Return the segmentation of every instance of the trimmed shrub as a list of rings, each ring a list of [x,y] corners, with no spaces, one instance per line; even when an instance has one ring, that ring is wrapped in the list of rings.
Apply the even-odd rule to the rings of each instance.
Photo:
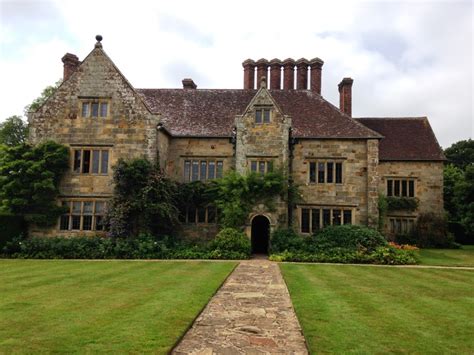
[[[305,249],[305,241],[304,237],[295,232],[293,229],[278,229],[271,235],[270,244],[270,249],[271,253],[278,253],[286,251],[300,251]]]
[[[382,234],[376,230],[364,226],[354,225],[342,225],[338,226],[329,226],[325,228],[320,232],[314,236],[314,242],[317,251],[321,251],[335,249],[358,251],[373,251],[378,247],[387,245],[387,241]]]
[[[232,255],[231,259],[248,258],[251,254],[251,243],[248,237],[244,233],[237,230],[233,228],[224,228],[218,233],[214,239],[210,241],[209,248],[213,256],[224,255]]]
[[[335,249],[317,253],[299,252],[293,252],[287,251],[280,253],[271,255],[269,260],[281,262],[287,261],[300,262],[340,263],[347,264],[349,263],[366,264],[379,264],[394,265],[415,264],[418,262],[413,251],[399,249],[389,246],[384,247],[379,247],[370,253],[359,251],[351,251],[340,249]]]
[[[243,233],[236,231],[226,231],[225,233],[208,244],[195,244],[166,237],[158,239],[148,234],[143,234],[134,238],[77,237],[68,238],[62,237],[35,237],[27,239],[19,237],[7,242],[1,253],[4,257],[19,258],[50,259],[247,259],[250,254],[250,243]]]

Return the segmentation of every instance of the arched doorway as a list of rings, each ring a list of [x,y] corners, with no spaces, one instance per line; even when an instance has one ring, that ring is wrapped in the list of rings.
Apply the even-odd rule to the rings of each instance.
[[[253,218],[252,222],[251,231],[251,237],[252,253],[257,254],[268,254],[269,241],[270,227],[270,223],[267,217],[260,215]]]

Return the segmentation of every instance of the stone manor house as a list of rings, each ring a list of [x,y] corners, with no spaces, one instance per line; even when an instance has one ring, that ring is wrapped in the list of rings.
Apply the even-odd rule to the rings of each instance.
[[[232,169],[244,174],[250,171],[264,173],[275,167],[283,169],[298,186],[304,198],[292,209],[281,200],[272,211],[261,205],[255,206],[247,221],[246,230],[256,249],[265,248],[268,241],[268,230],[287,225],[290,218],[297,230],[305,235],[330,224],[355,224],[374,225],[378,221],[378,195],[416,197],[419,201],[417,211],[392,211],[385,219],[387,233],[406,233],[412,229],[418,215],[425,212],[443,213],[443,163],[445,158],[426,117],[381,118],[377,117],[352,118],[352,78],[343,78],[338,87],[340,96],[339,108],[321,97],[322,59],[249,60],[243,61],[244,89],[198,89],[192,79],[183,79],[181,89],[138,89],[133,87],[103,50],[100,35],[95,46],[82,62],[73,54],[66,54],[62,59],[64,66],[64,82],[39,110],[29,114],[30,141],[34,144],[50,138],[70,148],[70,168],[60,186],[60,203],[68,207],[69,212],[61,217],[55,227],[49,230],[33,228],[33,235],[82,235],[103,233],[102,221],[107,202],[113,193],[112,168],[119,158],[146,157],[151,160],[157,159],[168,176],[182,182],[216,179]],[[182,215],[183,233],[201,237],[215,236],[217,228],[215,207],[189,208]]]

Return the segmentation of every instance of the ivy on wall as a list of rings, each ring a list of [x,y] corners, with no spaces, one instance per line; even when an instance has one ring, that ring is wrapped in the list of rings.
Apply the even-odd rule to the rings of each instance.
[[[417,209],[418,207],[418,200],[417,198],[407,197],[399,197],[389,196],[391,197],[386,197],[387,206],[387,210],[390,211],[396,211],[400,210],[413,211]]]

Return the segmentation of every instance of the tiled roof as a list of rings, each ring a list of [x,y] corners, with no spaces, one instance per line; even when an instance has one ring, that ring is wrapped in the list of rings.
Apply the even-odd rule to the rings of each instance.
[[[153,112],[161,114],[164,126],[173,136],[222,137],[230,137],[235,121],[235,116],[243,113],[250,102],[257,92],[256,90],[227,89],[194,89],[137,89]],[[312,91],[304,90],[270,90],[271,94],[284,113],[292,117],[293,135],[298,138],[380,138],[380,135],[342,113],[334,106]]]
[[[356,120],[384,136],[379,145],[379,158],[382,162],[384,160],[399,161],[414,160],[437,161],[446,159],[438,142],[426,117],[408,117],[404,118],[357,118]]]

